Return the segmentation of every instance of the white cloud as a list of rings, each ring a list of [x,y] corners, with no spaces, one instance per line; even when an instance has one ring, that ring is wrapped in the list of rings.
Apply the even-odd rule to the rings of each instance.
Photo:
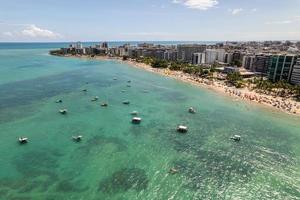
[[[284,20],[282,21],[274,21],[266,22],[265,24],[269,25],[274,24],[290,24],[294,21],[290,20]]]
[[[61,35],[52,31],[45,29],[40,28],[33,24],[28,26],[23,30],[22,29],[21,34],[24,36],[32,38],[43,38],[52,39],[56,39],[61,37]]]
[[[240,14],[243,10],[242,8],[238,8],[234,9],[230,9],[228,10],[232,15],[236,15]]]
[[[9,32],[8,30],[7,32],[3,32],[2,35],[6,37],[13,37],[14,36],[13,33]]]
[[[252,10],[251,8],[251,12],[257,12],[257,8],[253,8]]]
[[[59,39],[63,38],[61,34],[56,33],[50,30],[44,29],[39,27],[34,24],[11,23],[1,21],[0,22],[0,30],[2,29],[3,31],[2,33],[0,32],[0,39],[6,40],[21,41],[32,41],[32,40],[36,41],[45,40],[50,40]]]
[[[187,7],[192,9],[205,10],[215,7],[218,3],[218,1],[216,0],[173,0],[173,3],[180,4],[181,4]]]

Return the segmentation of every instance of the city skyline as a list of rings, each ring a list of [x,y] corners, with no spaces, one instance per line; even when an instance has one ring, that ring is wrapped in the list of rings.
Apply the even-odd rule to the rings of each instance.
[[[94,0],[87,2],[83,2],[78,0],[61,2],[57,0],[39,2],[34,0],[30,0],[25,3],[18,0],[2,1],[0,9],[0,42],[48,42],[79,41],[169,41],[173,40],[180,41],[223,41],[232,40],[238,41],[257,40],[300,40],[300,16],[297,11],[300,7],[300,0],[274,0],[257,0],[242,2],[235,0],[226,1],[222,0],[152,0],[145,2],[134,0],[119,2],[115,0],[98,2]]]

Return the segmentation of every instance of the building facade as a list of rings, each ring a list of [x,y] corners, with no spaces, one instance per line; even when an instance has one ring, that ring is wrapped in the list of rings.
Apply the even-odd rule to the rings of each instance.
[[[194,45],[179,45],[177,46],[178,56],[178,60],[191,63],[192,61],[192,57],[194,53],[203,53],[206,49],[206,45],[192,44]]]
[[[192,64],[197,65],[204,64],[205,62],[205,53],[194,53],[192,57]]]
[[[298,58],[296,64],[294,65],[291,77],[291,81],[290,81],[291,83],[296,85],[300,85],[300,58]]]
[[[271,56],[268,71],[268,77],[270,81],[276,82],[282,80],[289,82],[291,81],[291,73],[292,75],[293,68],[296,63],[296,56],[292,55],[273,55],[275,56]]]

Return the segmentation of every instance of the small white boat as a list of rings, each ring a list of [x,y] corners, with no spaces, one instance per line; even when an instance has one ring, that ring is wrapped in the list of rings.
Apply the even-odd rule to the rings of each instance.
[[[139,114],[138,111],[133,111],[129,114],[134,115],[138,115]]]
[[[189,113],[195,114],[196,112],[196,110],[192,107],[191,106],[188,110]]]
[[[186,126],[180,125],[177,127],[177,131],[181,133],[185,133],[189,130],[188,129]]]
[[[97,101],[99,98],[100,97],[96,96],[90,101]]]
[[[130,104],[130,101],[123,101],[123,104],[128,105]]]
[[[241,136],[239,135],[234,135],[234,136],[230,138],[232,140],[238,142],[241,140]]]
[[[101,106],[103,107],[107,107],[109,105],[106,103],[102,103]]]
[[[19,137],[19,139],[18,139],[20,144],[24,144],[28,142],[28,138],[24,137]]]
[[[59,113],[64,115],[67,114],[68,110],[67,112],[67,109],[61,109],[60,108]]]
[[[80,135],[76,136],[72,136],[72,139],[77,142],[78,142],[82,140],[82,136]]]
[[[56,103],[60,103],[64,102],[60,99],[56,101]]]
[[[132,123],[137,124],[141,123],[142,119],[138,117],[134,117],[133,119],[132,117]]]

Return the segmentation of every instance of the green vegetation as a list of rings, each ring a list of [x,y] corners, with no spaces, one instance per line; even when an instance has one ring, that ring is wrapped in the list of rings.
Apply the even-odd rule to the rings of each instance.
[[[165,60],[160,60],[156,59],[152,61],[151,66],[154,68],[168,68],[168,62]]]
[[[238,88],[244,87],[243,86],[243,79],[240,73],[238,72],[232,72],[234,73],[230,73],[228,74],[226,80],[227,78],[227,82],[233,85]]]
[[[251,83],[254,84],[254,89],[258,92],[271,95],[283,97],[291,97],[293,96],[300,100],[300,86],[291,85],[291,84],[283,80],[274,83],[268,80],[258,79],[256,79],[256,78],[252,80]]]

